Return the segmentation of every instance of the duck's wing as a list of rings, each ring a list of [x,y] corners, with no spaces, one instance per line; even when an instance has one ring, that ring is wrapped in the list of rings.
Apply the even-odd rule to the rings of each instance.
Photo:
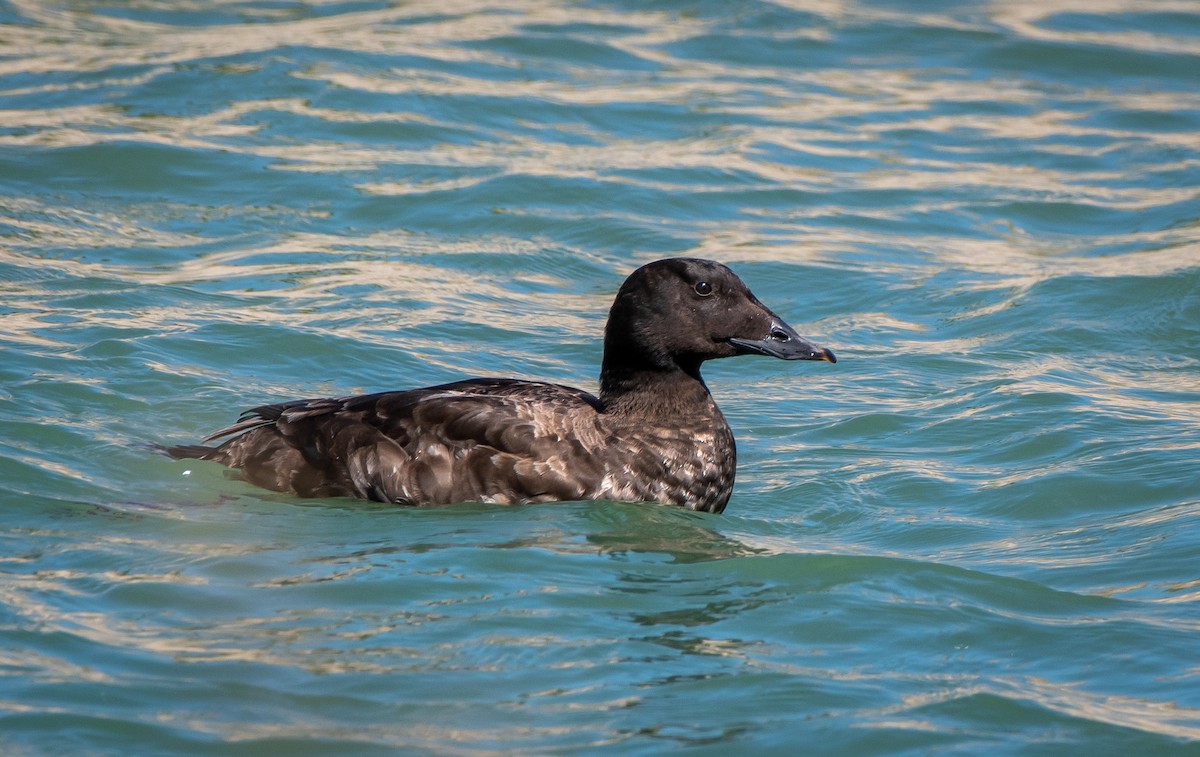
[[[429,504],[468,501],[523,502],[587,497],[603,474],[592,460],[605,442],[596,419],[600,403],[587,393],[566,386],[509,380],[483,379],[402,392],[301,400],[261,406],[245,412],[238,422],[209,437],[235,436],[208,457],[242,469],[251,483],[301,494],[344,494],[408,504]]]

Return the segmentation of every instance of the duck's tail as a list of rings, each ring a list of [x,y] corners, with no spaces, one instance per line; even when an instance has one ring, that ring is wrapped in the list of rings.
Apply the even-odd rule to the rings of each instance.
[[[217,459],[219,450],[218,448],[201,445],[175,445],[173,446],[158,446],[157,449],[161,452],[175,459],[189,459],[210,460]]]
[[[244,412],[235,424],[221,429],[204,438],[202,442],[209,442],[227,436],[234,436],[234,441],[246,432],[260,427],[274,424],[281,414],[282,409],[287,407],[288,402],[277,406],[265,406]],[[210,447],[202,444],[190,445],[157,446],[158,451],[176,459],[214,460],[229,465],[231,456],[227,453],[228,441],[226,444],[218,447]]]

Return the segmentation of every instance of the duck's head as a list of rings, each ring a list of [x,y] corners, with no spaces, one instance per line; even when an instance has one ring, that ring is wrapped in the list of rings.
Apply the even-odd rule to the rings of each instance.
[[[710,260],[691,258],[671,258],[650,263],[634,271],[622,285],[611,309],[605,337],[605,368],[618,365],[653,370],[676,366],[694,374],[704,360],[748,354],[764,355],[787,360],[821,360],[837,362],[832,351],[806,340],[755,297],[741,279],[726,266]]]

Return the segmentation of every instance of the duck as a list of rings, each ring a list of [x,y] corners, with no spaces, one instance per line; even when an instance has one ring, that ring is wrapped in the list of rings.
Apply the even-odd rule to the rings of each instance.
[[[644,264],[629,275],[617,292],[606,322],[598,394],[563,385],[511,378],[473,378],[429,387],[350,396],[299,399],[254,407],[198,444],[166,447],[173,458],[213,461],[234,469],[251,485],[303,497],[354,497],[411,507],[473,502],[506,504],[599,500],[665,504],[716,514],[725,511],[737,473],[735,436],[700,374],[701,365],[708,360],[747,355],[836,363],[835,353],[804,338],[761,302],[729,267],[708,259],[675,257]]]

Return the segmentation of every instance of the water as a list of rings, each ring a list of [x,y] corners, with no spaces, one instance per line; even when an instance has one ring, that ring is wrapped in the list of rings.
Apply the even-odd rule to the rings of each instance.
[[[318,755],[428,753],[1198,754],[1200,741],[1200,9],[1193,2],[807,3],[312,2],[18,2],[0,3],[0,744],[4,755]],[[774,310],[840,355],[837,366],[744,359],[710,365],[706,374],[739,439],[740,479],[725,516],[615,503],[407,510],[345,500],[303,501],[246,487],[213,465],[167,461],[146,444],[193,442],[262,401],[427,385],[477,374],[536,377],[594,388],[603,318],[616,286],[636,264],[681,253],[729,262]]]

